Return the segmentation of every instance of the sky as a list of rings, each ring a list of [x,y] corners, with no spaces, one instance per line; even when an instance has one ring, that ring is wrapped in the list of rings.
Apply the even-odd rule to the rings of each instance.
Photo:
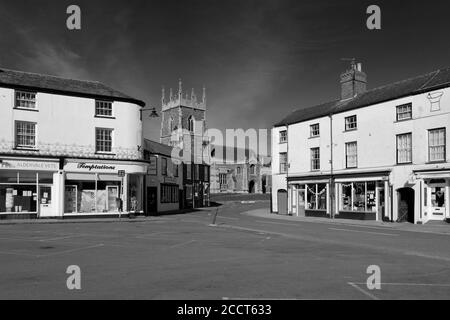
[[[350,66],[342,58],[355,58],[363,64],[363,69],[368,75],[368,89],[450,66],[450,43],[447,38],[450,25],[448,1],[399,1],[271,0],[119,0],[35,0],[0,0],[0,66],[6,68],[102,82],[133,97],[144,100],[149,107],[161,108],[161,87],[177,89],[180,77],[187,92],[194,88],[200,97],[203,85],[207,88],[208,108],[207,117],[208,127],[222,130],[237,128],[271,128],[276,122],[295,109],[308,107],[338,98],[340,94],[339,75]],[[70,32],[66,26],[66,8],[72,4],[80,5],[82,16],[82,30]],[[382,30],[368,30],[366,8],[375,3],[381,8]],[[147,138],[159,141],[160,119],[147,119],[144,132]]]

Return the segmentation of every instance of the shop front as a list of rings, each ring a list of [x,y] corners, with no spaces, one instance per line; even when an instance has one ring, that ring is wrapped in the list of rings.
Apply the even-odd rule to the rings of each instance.
[[[65,177],[64,198],[64,216],[115,216],[128,213],[141,214],[144,212],[144,179],[148,168],[143,164],[129,163],[69,161],[64,166]]]
[[[50,217],[54,216],[58,209],[59,168],[59,161],[49,160],[6,158],[0,158],[0,219],[25,219],[43,217]]]
[[[422,208],[420,220],[424,222],[433,221],[441,221],[450,219],[450,171],[445,171],[441,172],[422,172],[417,175],[418,181],[422,187],[421,190],[421,204]]]
[[[329,181],[325,180],[318,180],[316,181],[293,181],[289,184],[288,197],[289,201],[288,206],[288,214],[296,216],[321,217],[330,217],[329,194]]]

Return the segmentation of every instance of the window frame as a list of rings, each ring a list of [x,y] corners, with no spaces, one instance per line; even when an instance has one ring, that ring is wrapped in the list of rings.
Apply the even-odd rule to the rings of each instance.
[[[399,122],[412,120],[413,116],[412,103],[407,103],[397,106],[396,107],[396,121]],[[401,119],[400,120],[399,115],[406,114],[410,113],[410,117]],[[404,107],[409,107],[409,111],[398,111],[401,110],[401,108],[406,108]]]
[[[100,118],[114,118],[114,103],[113,101],[103,100],[95,100],[95,117]],[[105,114],[99,113],[99,110],[108,110],[109,112],[109,108],[107,109],[101,106],[103,105],[110,105],[110,114]]]
[[[36,150],[37,148],[37,123],[35,122],[28,121],[16,120],[14,123],[14,143],[15,149],[26,150]],[[34,138],[34,145],[24,145],[19,144],[18,133],[18,124],[33,125],[34,135],[33,140]],[[27,138],[23,133],[22,136],[23,137]]]
[[[288,156],[287,152],[281,152],[279,155],[279,170],[280,174],[286,174],[288,170],[287,171],[288,165]],[[282,162],[281,159],[285,159],[286,160]]]
[[[21,90],[14,90],[14,109],[26,110],[31,111],[36,111],[38,110],[37,105],[37,92],[33,91]],[[34,100],[32,99],[28,100],[18,99],[18,94],[33,95],[34,95]],[[24,101],[29,103],[33,103],[34,105],[33,107],[29,107],[21,106],[18,105],[18,101]]]
[[[442,128],[429,129],[428,132],[428,162],[430,163],[434,163],[445,162],[447,158],[447,150],[446,146],[447,142],[447,136],[446,138],[447,132],[446,127],[440,127]],[[431,140],[430,142],[431,135],[429,134],[436,131],[443,131],[443,145],[441,145],[431,146]],[[438,148],[442,146],[444,150],[443,159],[433,160],[431,158],[431,152],[432,148]]]
[[[284,130],[280,131],[280,139],[279,143],[282,144],[284,144],[288,142],[287,130]]]
[[[315,138],[320,137],[320,125],[321,124],[318,123],[310,125],[310,138]],[[316,129],[315,127],[317,127],[317,131]],[[317,134],[314,133],[317,132]]]
[[[320,147],[310,148],[310,159],[311,171],[320,171],[321,169],[321,165],[320,160],[321,162],[320,155]],[[318,155],[318,157],[315,157],[315,155]]]
[[[358,128],[358,120],[357,115],[353,115],[351,116],[345,117],[345,132],[356,131]],[[350,128],[349,126],[350,124],[354,124],[355,127],[354,128]],[[348,121],[351,119],[353,118],[356,120],[353,122]]]
[[[413,162],[413,155],[412,151],[413,149],[413,145],[412,132],[408,132],[410,133],[405,133],[396,135],[396,164],[399,165],[405,165],[412,164]],[[410,138],[410,146],[409,150],[410,156],[410,161],[400,162],[400,157],[399,155],[401,150],[399,148],[399,138],[405,136],[409,136]]]
[[[95,130],[95,146],[96,154],[113,154],[114,142],[114,129],[110,128],[96,127]],[[109,131],[111,136],[111,150],[109,151],[99,150],[98,131],[101,130]]]
[[[357,141],[351,141],[353,142],[349,142],[345,143],[346,168],[349,169],[359,168],[358,167],[358,145]],[[349,148],[351,145],[355,145],[355,151],[356,149],[355,155],[349,155]],[[354,166],[350,166],[349,163],[349,157],[351,157],[351,156],[355,158],[355,164]]]
[[[161,175],[164,176],[168,176],[168,162],[167,158],[163,157],[161,157]]]

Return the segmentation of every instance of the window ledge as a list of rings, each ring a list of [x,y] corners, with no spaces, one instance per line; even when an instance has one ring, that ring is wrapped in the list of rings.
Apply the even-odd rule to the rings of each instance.
[[[39,149],[31,148],[20,147],[16,147],[12,149],[15,151],[24,151],[33,152],[37,152],[41,151]]]
[[[27,111],[34,112],[39,112],[39,110],[34,108],[28,108],[18,107],[14,107],[13,110]]]
[[[116,119],[116,117],[110,116],[105,116],[95,115],[94,118],[105,119],[112,119],[112,120]]]
[[[320,138],[320,135],[316,136],[311,136],[307,139],[311,139],[309,140],[314,139]]]
[[[394,166],[406,166],[413,165],[413,162],[410,162],[406,163],[398,163]]]
[[[280,145],[289,143],[287,141],[285,142],[279,142]]]
[[[116,155],[115,153],[101,152],[97,152],[94,154],[98,155],[109,156],[116,156]]]
[[[444,164],[448,162],[445,160],[439,160],[437,161],[429,161],[424,164],[430,165],[437,164]]]
[[[397,120],[393,122],[394,124],[397,123],[401,123],[411,121],[415,119],[411,118],[410,119],[398,120]]]
[[[359,129],[358,128],[354,129],[344,130],[343,133],[352,132],[356,131]]]

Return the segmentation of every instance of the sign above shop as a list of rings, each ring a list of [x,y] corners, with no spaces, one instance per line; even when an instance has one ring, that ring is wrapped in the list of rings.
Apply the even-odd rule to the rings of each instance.
[[[120,164],[85,162],[67,162],[64,167],[64,171],[69,172],[89,173],[108,174],[112,174],[116,175],[133,173],[140,174],[138,173],[146,174],[146,165],[132,164]]]
[[[59,171],[59,162],[34,161],[22,160],[15,160],[3,159],[0,163],[0,169],[17,170],[43,171]]]

